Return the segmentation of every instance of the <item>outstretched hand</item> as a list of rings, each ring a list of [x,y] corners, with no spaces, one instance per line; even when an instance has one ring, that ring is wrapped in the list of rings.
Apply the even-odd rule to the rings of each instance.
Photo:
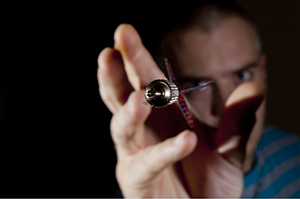
[[[245,152],[245,145],[255,121],[255,112],[263,98],[263,91],[256,83],[246,83],[237,88],[227,100],[225,113],[219,129],[213,129],[199,122],[195,123],[195,128],[188,130],[188,126],[179,109],[175,104],[164,109],[152,109],[145,101],[143,89],[154,79],[166,79],[166,78],[142,43],[141,39],[135,29],[131,25],[123,24],[116,29],[114,36],[115,43],[114,48],[107,48],[102,51],[99,57],[98,77],[100,93],[104,102],[113,114],[111,122],[111,135],[115,145],[118,160],[116,170],[116,176],[124,197],[240,197],[243,189],[243,174],[242,165]]]

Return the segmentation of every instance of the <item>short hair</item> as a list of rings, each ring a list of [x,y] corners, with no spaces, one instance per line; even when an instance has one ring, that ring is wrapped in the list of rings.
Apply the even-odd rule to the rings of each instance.
[[[159,27],[161,31],[157,45],[155,49],[154,56],[158,64],[161,65],[163,57],[162,53],[162,49],[165,41],[169,33],[177,29],[198,28],[205,32],[209,32],[223,20],[229,17],[236,16],[241,18],[247,22],[253,29],[257,37],[258,41],[258,47],[259,53],[262,53],[263,49],[261,38],[257,29],[255,25],[247,15],[244,9],[237,3],[233,0],[200,0],[196,1],[186,1],[182,2],[176,1],[171,3],[173,4],[166,7],[161,8],[161,18]]]

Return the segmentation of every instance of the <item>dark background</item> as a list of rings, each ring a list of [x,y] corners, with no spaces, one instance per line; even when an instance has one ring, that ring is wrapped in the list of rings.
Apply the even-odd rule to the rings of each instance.
[[[1,85],[0,112],[1,121],[0,136],[0,183],[0,197],[112,197],[117,185],[114,175],[116,158],[109,131],[109,126],[111,115],[99,97],[96,74],[97,68],[97,58],[102,49],[108,46],[113,47],[113,32],[120,23],[132,23],[141,35],[147,48],[152,49],[151,38],[156,36],[154,21],[159,20],[155,15],[155,9],[163,4],[155,1],[149,2],[118,2],[114,1],[100,2],[10,2],[0,3],[1,19],[1,60],[0,80]],[[238,0],[255,22],[260,30],[268,57],[269,89],[267,122],[295,132],[299,134],[299,0],[266,0],[260,1]]]

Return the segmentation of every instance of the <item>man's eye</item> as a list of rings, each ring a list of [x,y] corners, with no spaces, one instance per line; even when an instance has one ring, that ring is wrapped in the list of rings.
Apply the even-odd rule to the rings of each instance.
[[[251,73],[249,71],[245,70],[243,71],[241,71],[236,74],[237,81],[241,82],[245,82],[250,80],[251,78]]]
[[[196,82],[194,86],[194,87],[198,87],[199,88],[204,87],[210,84],[211,83],[213,82],[210,80],[202,80],[197,82]]]

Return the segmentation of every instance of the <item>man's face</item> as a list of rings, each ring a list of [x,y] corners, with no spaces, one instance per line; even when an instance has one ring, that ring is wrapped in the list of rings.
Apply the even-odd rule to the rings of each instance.
[[[195,117],[199,120],[212,127],[218,127],[223,113],[226,100],[234,89],[242,83],[248,81],[259,83],[264,89],[266,80],[265,63],[265,56],[259,53],[259,47],[257,38],[251,26],[243,20],[237,17],[232,17],[224,20],[219,23],[209,32],[205,32],[199,29],[193,28],[182,30],[177,33],[171,48],[173,52],[167,51],[166,56],[169,59],[180,87],[183,89],[203,84],[209,81],[214,82],[203,88],[186,94],[187,100]],[[258,120],[263,120],[265,106],[263,105],[258,112]]]

